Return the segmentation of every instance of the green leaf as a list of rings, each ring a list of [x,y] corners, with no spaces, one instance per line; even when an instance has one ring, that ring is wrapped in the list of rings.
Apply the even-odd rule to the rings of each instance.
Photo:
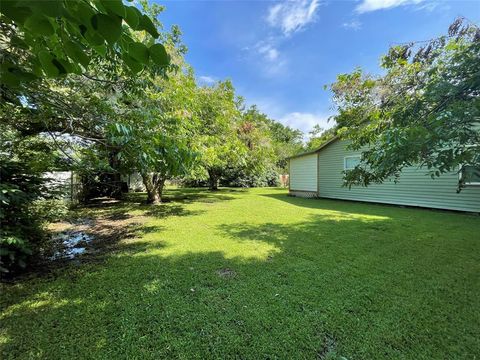
[[[143,69],[143,65],[139,62],[127,54],[124,54],[122,57],[124,61],[133,73],[137,73]]]
[[[123,34],[120,40],[119,44],[120,46],[121,52],[128,52],[129,46],[131,43],[135,42],[131,37],[125,34]]]
[[[8,86],[14,88],[19,86],[20,84],[20,79],[11,72],[7,71],[3,72],[3,70],[0,74],[0,84],[4,84]],[[8,201],[2,201],[3,203],[8,204]]]
[[[59,73],[61,74],[65,74],[73,72],[75,72],[75,69],[72,63],[65,59],[58,59],[54,58],[52,61],[53,64],[59,69]]]
[[[123,4],[121,0],[101,0],[101,3],[108,12],[119,16],[123,18],[127,17],[126,16],[125,6]]]
[[[159,38],[159,34],[155,26],[151,20],[147,15],[142,15],[139,20],[139,25],[138,30],[146,30],[149,34],[155,38]]]
[[[79,22],[89,27],[91,26],[91,21],[94,15],[95,15],[95,11],[83,1],[77,1],[75,2],[67,2],[68,8],[68,13],[75,19]]]
[[[52,25],[48,19],[43,16],[39,15],[36,15],[29,17],[25,22],[24,26],[31,31],[36,34],[47,36],[50,36],[54,34],[54,29]]]
[[[93,48],[99,55],[104,56],[105,56],[107,51],[107,47],[105,45],[101,45],[99,46],[93,46]]]
[[[141,12],[135,7],[133,6],[130,6],[126,7],[126,15],[125,20],[130,27],[134,30],[136,30],[137,29],[139,24],[140,18],[142,16]]]
[[[62,15],[63,11],[63,3],[62,1],[54,0],[39,0],[41,1],[36,1],[32,4],[35,6],[36,10],[41,12],[43,15],[51,17],[58,17]]]
[[[166,51],[165,47],[161,44],[153,44],[149,49],[150,55],[154,63],[160,66],[167,66],[170,62],[170,57]]]
[[[105,41],[103,37],[93,30],[88,30],[85,34],[85,38],[89,43],[89,44],[93,46],[93,47],[98,46],[104,45]]]
[[[117,16],[113,15],[111,16],[103,14],[98,14],[93,16],[91,22],[94,29],[99,31],[98,32],[108,43],[112,44],[116,42],[120,37],[122,33],[122,28],[121,24],[122,20]]]
[[[8,18],[14,21],[18,24],[23,24],[32,14],[31,8],[25,7],[19,7],[15,6],[17,2],[9,1],[2,1],[1,6],[1,12]]]
[[[58,76],[60,72],[57,66],[53,64],[52,60],[54,60],[53,56],[47,51],[46,50],[42,50],[37,55],[43,70],[47,76],[52,77]]]
[[[143,44],[138,42],[134,42],[134,43],[129,44],[129,49],[128,54],[133,58],[139,62],[145,64],[149,63],[148,62],[149,52],[147,47]]]
[[[64,48],[66,53],[70,58],[71,59],[76,62],[79,63],[86,68],[88,66],[90,59],[83,51],[81,47],[76,43],[72,41],[67,41]]]
[[[16,66],[10,63],[2,65],[1,76],[3,81],[4,75],[9,81],[9,78],[13,77],[16,79],[13,83],[21,82],[25,82],[34,80],[38,77],[35,74],[28,72],[22,70]],[[19,192],[21,190],[15,189],[3,189],[2,192],[7,193]]]
[[[10,44],[18,48],[24,49],[28,49],[29,47],[29,46],[23,39],[18,36],[14,35],[14,37],[13,35],[10,41],[12,43]]]

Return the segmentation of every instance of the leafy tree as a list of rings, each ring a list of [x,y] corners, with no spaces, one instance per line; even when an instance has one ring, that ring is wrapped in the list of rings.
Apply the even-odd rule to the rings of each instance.
[[[150,7],[142,0],[143,9],[150,17],[133,6],[126,6],[120,1],[83,0],[75,1],[15,1],[5,0],[0,9],[1,44],[0,97],[1,132],[13,136],[2,144],[2,175],[0,181],[2,189],[2,239],[0,254],[12,260],[18,259],[23,262],[27,253],[35,250],[42,223],[47,220],[46,212],[38,211],[38,202],[53,197],[51,183],[46,184],[43,174],[55,168],[54,164],[40,159],[50,159],[45,154],[60,152],[64,167],[72,169],[82,164],[77,157],[79,153],[101,154],[108,159],[108,166],[116,176],[120,175],[118,160],[119,146],[111,140],[111,131],[129,105],[123,101],[126,94],[140,96],[142,92],[155,86],[152,82],[177,68],[170,63],[180,57],[184,48],[178,47],[181,35],[177,27],[170,33],[159,33],[160,24],[156,18],[162,8],[157,6]],[[49,151],[37,152],[33,162],[26,157],[30,154],[10,144],[46,144],[49,138]],[[91,155],[89,164],[105,165],[105,160]],[[97,146],[102,146],[104,151],[94,151]]]
[[[450,171],[457,171],[460,165],[468,164],[470,169],[478,169],[480,165],[480,28],[458,18],[449,28],[448,35],[424,42],[419,42],[391,47],[381,62],[386,75],[375,77],[366,75],[360,70],[338,76],[337,81],[331,87],[339,113],[335,118],[340,127],[339,133],[351,140],[350,149],[364,149],[360,165],[345,174],[346,185],[379,183],[391,177],[398,178],[403,167],[415,165],[426,167],[433,178]]]
[[[56,218],[63,210],[62,206],[53,202],[60,194],[54,182],[45,176],[45,172],[64,166],[61,154],[57,153],[53,144],[48,138],[36,137],[20,138],[12,128],[3,127],[0,137],[0,273],[25,267],[29,256],[38,254],[38,248],[42,241],[45,233],[43,226],[45,222]]]
[[[288,172],[288,162],[287,158],[303,151],[303,134],[300,130],[291,128],[269,118],[268,125],[273,144],[276,161],[275,159],[275,165],[278,172],[284,174]]]
[[[118,61],[125,65],[131,73],[136,73],[153,64],[165,68],[170,60],[163,44],[154,42],[160,35],[154,22],[150,17],[140,11],[137,7],[124,5],[121,0],[89,0],[69,1],[47,0],[37,1],[15,0],[2,1],[0,20],[2,49],[1,64],[1,83],[4,91],[23,86],[29,86],[28,82],[46,77],[55,77],[71,73],[81,74],[87,72],[89,67],[96,66],[99,60]],[[132,36],[132,32],[147,32],[151,38],[147,42],[138,42]]]
[[[79,75],[75,74],[50,79],[45,78],[29,82],[20,88],[15,88],[14,96],[4,103],[4,113],[15,114],[5,120],[20,131],[21,136],[46,133],[57,142],[68,133],[70,149],[62,149],[71,157],[73,169],[80,169],[84,174],[86,170],[93,172],[96,170],[109,171],[111,180],[120,181],[120,176],[118,156],[121,146],[110,141],[112,128],[116,128],[131,109],[136,97],[141,98],[146,90],[161,91],[154,82],[158,79],[166,78],[167,73],[174,74],[179,67],[175,65],[183,61],[182,55],[187,50],[181,43],[180,37],[181,33],[177,27],[173,27],[171,32],[157,32],[161,25],[157,18],[163,8],[155,4],[150,7],[146,1],[141,1],[144,12],[150,16],[140,14],[144,20],[151,18],[156,33],[168,50],[169,67],[155,62],[148,54],[150,60],[139,74],[133,77],[131,69],[125,68],[121,61],[122,49],[116,45],[112,46],[119,55],[101,56],[92,51],[94,64]],[[144,31],[135,31],[124,25],[120,41],[126,36],[136,44],[141,44],[144,48],[151,47],[153,38]],[[98,145],[96,150],[87,155],[91,168],[84,168],[85,163],[80,163],[73,154],[89,152],[94,143]],[[97,158],[100,154],[108,159],[109,169],[105,168],[101,158]],[[96,158],[96,165],[91,161]],[[131,110],[138,112],[137,107]],[[72,6],[68,2],[67,7]]]
[[[243,166],[236,171],[237,185],[246,186],[257,186],[276,185],[278,176],[277,172],[276,163],[275,143],[272,138],[270,130],[271,120],[263,114],[258,111],[255,106],[243,112],[239,122],[237,132],[239,138],[246,147],[246,151]]]
[[[321,127],[317,124],[309,133],[310,137],[306,145],[306,150],[314,150],[318,148],[325,143],[333,138],[336,134],[337,129],[334,127],[326,130]]]
[[[168,81],[160,78],[156,80],[158,87],[157,91],[149,91],[142,96],[131,96],[128,101],[123,102],[134,111],[125,111],[126,116],[111,125],[108,132],[109,142],[120,149],[116,155],[121,162],[121,171],[127,174],[137,171],[142,177],[147,193],[147,202],[152,203],[161,202],[163,188],[166,180],[178,176],[186,174],[190,169],[196,154],[192,149],[192,141],[196,127],[195,108],[196,87],[193,73],[189,72],[185,74],[181,73],[171,77]]]
[[[260,127],[265,134],[269,139],[274,154],[275,164],[274,163],[275,171],[283,173],[287,172],[287,158],[292,155],[296,154],[303,151],[303,134],[300,130],[291,128],[282,124],[279,122],[269,118],[268,116],[260,112],[257,107],[254,105],[244,112],[244,118],[251,122],[255,123],[258,129]]]
[[[198,129],[197,140],[195,148],[199,154],[198,163],[200,167],[208,177],[209,181],[209,188],[212,190],[217,190],[219,180],[228,168],[233,168],[243,163],[246,148],[237,135],[237,124],[240,114],[236,106],[234,90],[230,81],[218,82],[215,86],[200,88],[198,92],[199,110],[198,115],[201,123]]]

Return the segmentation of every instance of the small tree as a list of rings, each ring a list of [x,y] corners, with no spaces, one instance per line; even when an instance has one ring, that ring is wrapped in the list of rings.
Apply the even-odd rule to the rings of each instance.
[[[336,127],[331,128],[326,130],[317,124],[313,128],[309,133],[310,136],[307,142],[306,147],[307,150],[314,150],[318,148],[325,143],[333,138],[336,134]]]
[[[258,122],[266,124],[268,136],[270,139],[273,149],[274,154],[276,171],[283,173],[287,173],[287,165],[288,163],[287,158],[303,151],[303,133],[297,129],[293,129],[288,126],[286,126],[279,122],[269,118],[258,110],[256,106],[251,106],[246,112],[246,116],[252,116]]]
[[[418,165],[427,168],[433,179],[448,171],[457,171],[460,165],[467,164],[472,168],[480,168],[480,29],[458,18],[450,27],[448,35],[429,41],[393,46],[382,60],[382,66],[386,72],[385,76],[377,77],[366,76],[360,69],[348,74],[339,75],[336,82],[331,86],[339,114],[335,118],[340,127],[339,133],[351,140],[350,148],[363,151],[361,162],[355,169],[345,174],[346,185],[380,183],[391,177],[398,178],[401,170],[407,166]]]
[[[156,87],[140,96],[136,95],[126,95],[122,103],[125,108],[125,116],[115,123],[110,125],[108,131],[109,142],[119,149],[117,157],[121,165],[121,171],[127,174],[136,171],[140,173],[147,192],[147,203],[161,203],[164,185],[166,180],[178,176],[185,175],[190,169],[196,154],[192,147],[196,125],[195,111],[196,97],[193,73],[189,72],[172,76],[167,80],[160,78],[154,80]]]
[[[240,114],[236,106],[234,90],[230,81],[224,82],[220,82],[213,87],[200,88],[198,92],[199,110],[198,114],[199,118],[199,125],[196,146],[199,156],[198,165],[204,170],[208,177],[210,190],[217,190],[219,180],[227,168],[237,166],[244,161],[243,156],[247,150],[237,135],[237,124]]]
[[[276,181],[278,175],[276,167],[276,158],[274,141],[271,136],[269,119],[265,115],[260,113],[254,106],[246,111],[243,112],[238,125],[237,133],[240,140],[246,148],[243,164],[233,171],[237,177],[236,181],[238,185],[247,186],[260,186],[273,185]]]
[[[65,210],[64,206],[51,200],[56,199],[61,193],[54,182],[45,176],[45,172],[54,170],[62,166],[63,159],[55,150],[54,145],[47,138],[36,136],[20,139],[16,131],[3,124],[0,138],[0,272],[6,272],[25,267],[28,259],[31,255],[38,255],[39,247],[44,236],[44,223],[53,220]]]

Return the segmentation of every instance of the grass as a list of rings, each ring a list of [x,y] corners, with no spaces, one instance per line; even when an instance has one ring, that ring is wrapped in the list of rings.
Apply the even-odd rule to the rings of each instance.
[[[208,358],[269,359],[472,359],[480,353],[480,219],[477,215],[328,200],[315,200],[286,197],[286,190],[272,189],[235,190],[225,189],[216,193],[200,190],[169,190],[170,202],[154,207],[140,205],[136,196],[126,202],[105,207],[80,209],[78,215],[111,221],[102,225],[127,237],[95,261],[70,264],[49,274],[2,285],[0,345],[2,359],[60,358],[125,359],[204,359]],[[142,217],[142,221],[130,223],[126,232],[125,219]]]

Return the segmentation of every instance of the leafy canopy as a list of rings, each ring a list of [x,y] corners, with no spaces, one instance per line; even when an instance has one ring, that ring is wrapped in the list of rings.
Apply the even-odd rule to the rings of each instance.
[[[467,164],[478,169],[480,164],[480,29],[458,18],[450,27],[447,35],[429,41],[393,46],[381,60],[385,75],[376,77],[366,75],[359,69],[349,74],[339,75],[336,82],[331,85],[338,112],[335,118],[339,127],[339,134],[351,140],[350,148],[363,151],[361,162],[355,169],[345,174],[346,185],[379,183],[391,177],[398,178],[401,170],[407,166],[420,166],[427,169],[432,177],[437,177],[446,172],[458,170],[460,165]]]
[[[199,110],[198,113],[200,124],[197,134],[196,148],[200,155],[199,162],[200,167],[210,176],[212,181],[218,179],[227,167],[233,167],[243,163],[246,150],[245,146],[240,140],[236,133],[238,121],[240,117],[240,113],[236,105],[234,89],[230,81],[218,82],[214,87],[199,88],[198,93]]]
[[[151,65],[165,67],[169,65],[170,58],[163,44],[154,41],[160,36],[154,21],[134,6],[127,6],[120,0],[89,0],[69,1],[47,0],[38,1],[20,0],[2,0],[0,21],[2,34],[0,39],[2,46],[1,69],[1,82],[3,86],[15,88],[35,79],[45,77],[55,77],[71,73],[79,74],[86,71],[95,59],[106,59],[121,62],[133,74]],[[141,32],[151,37],[147,42],[139,42],[131,35]]]

